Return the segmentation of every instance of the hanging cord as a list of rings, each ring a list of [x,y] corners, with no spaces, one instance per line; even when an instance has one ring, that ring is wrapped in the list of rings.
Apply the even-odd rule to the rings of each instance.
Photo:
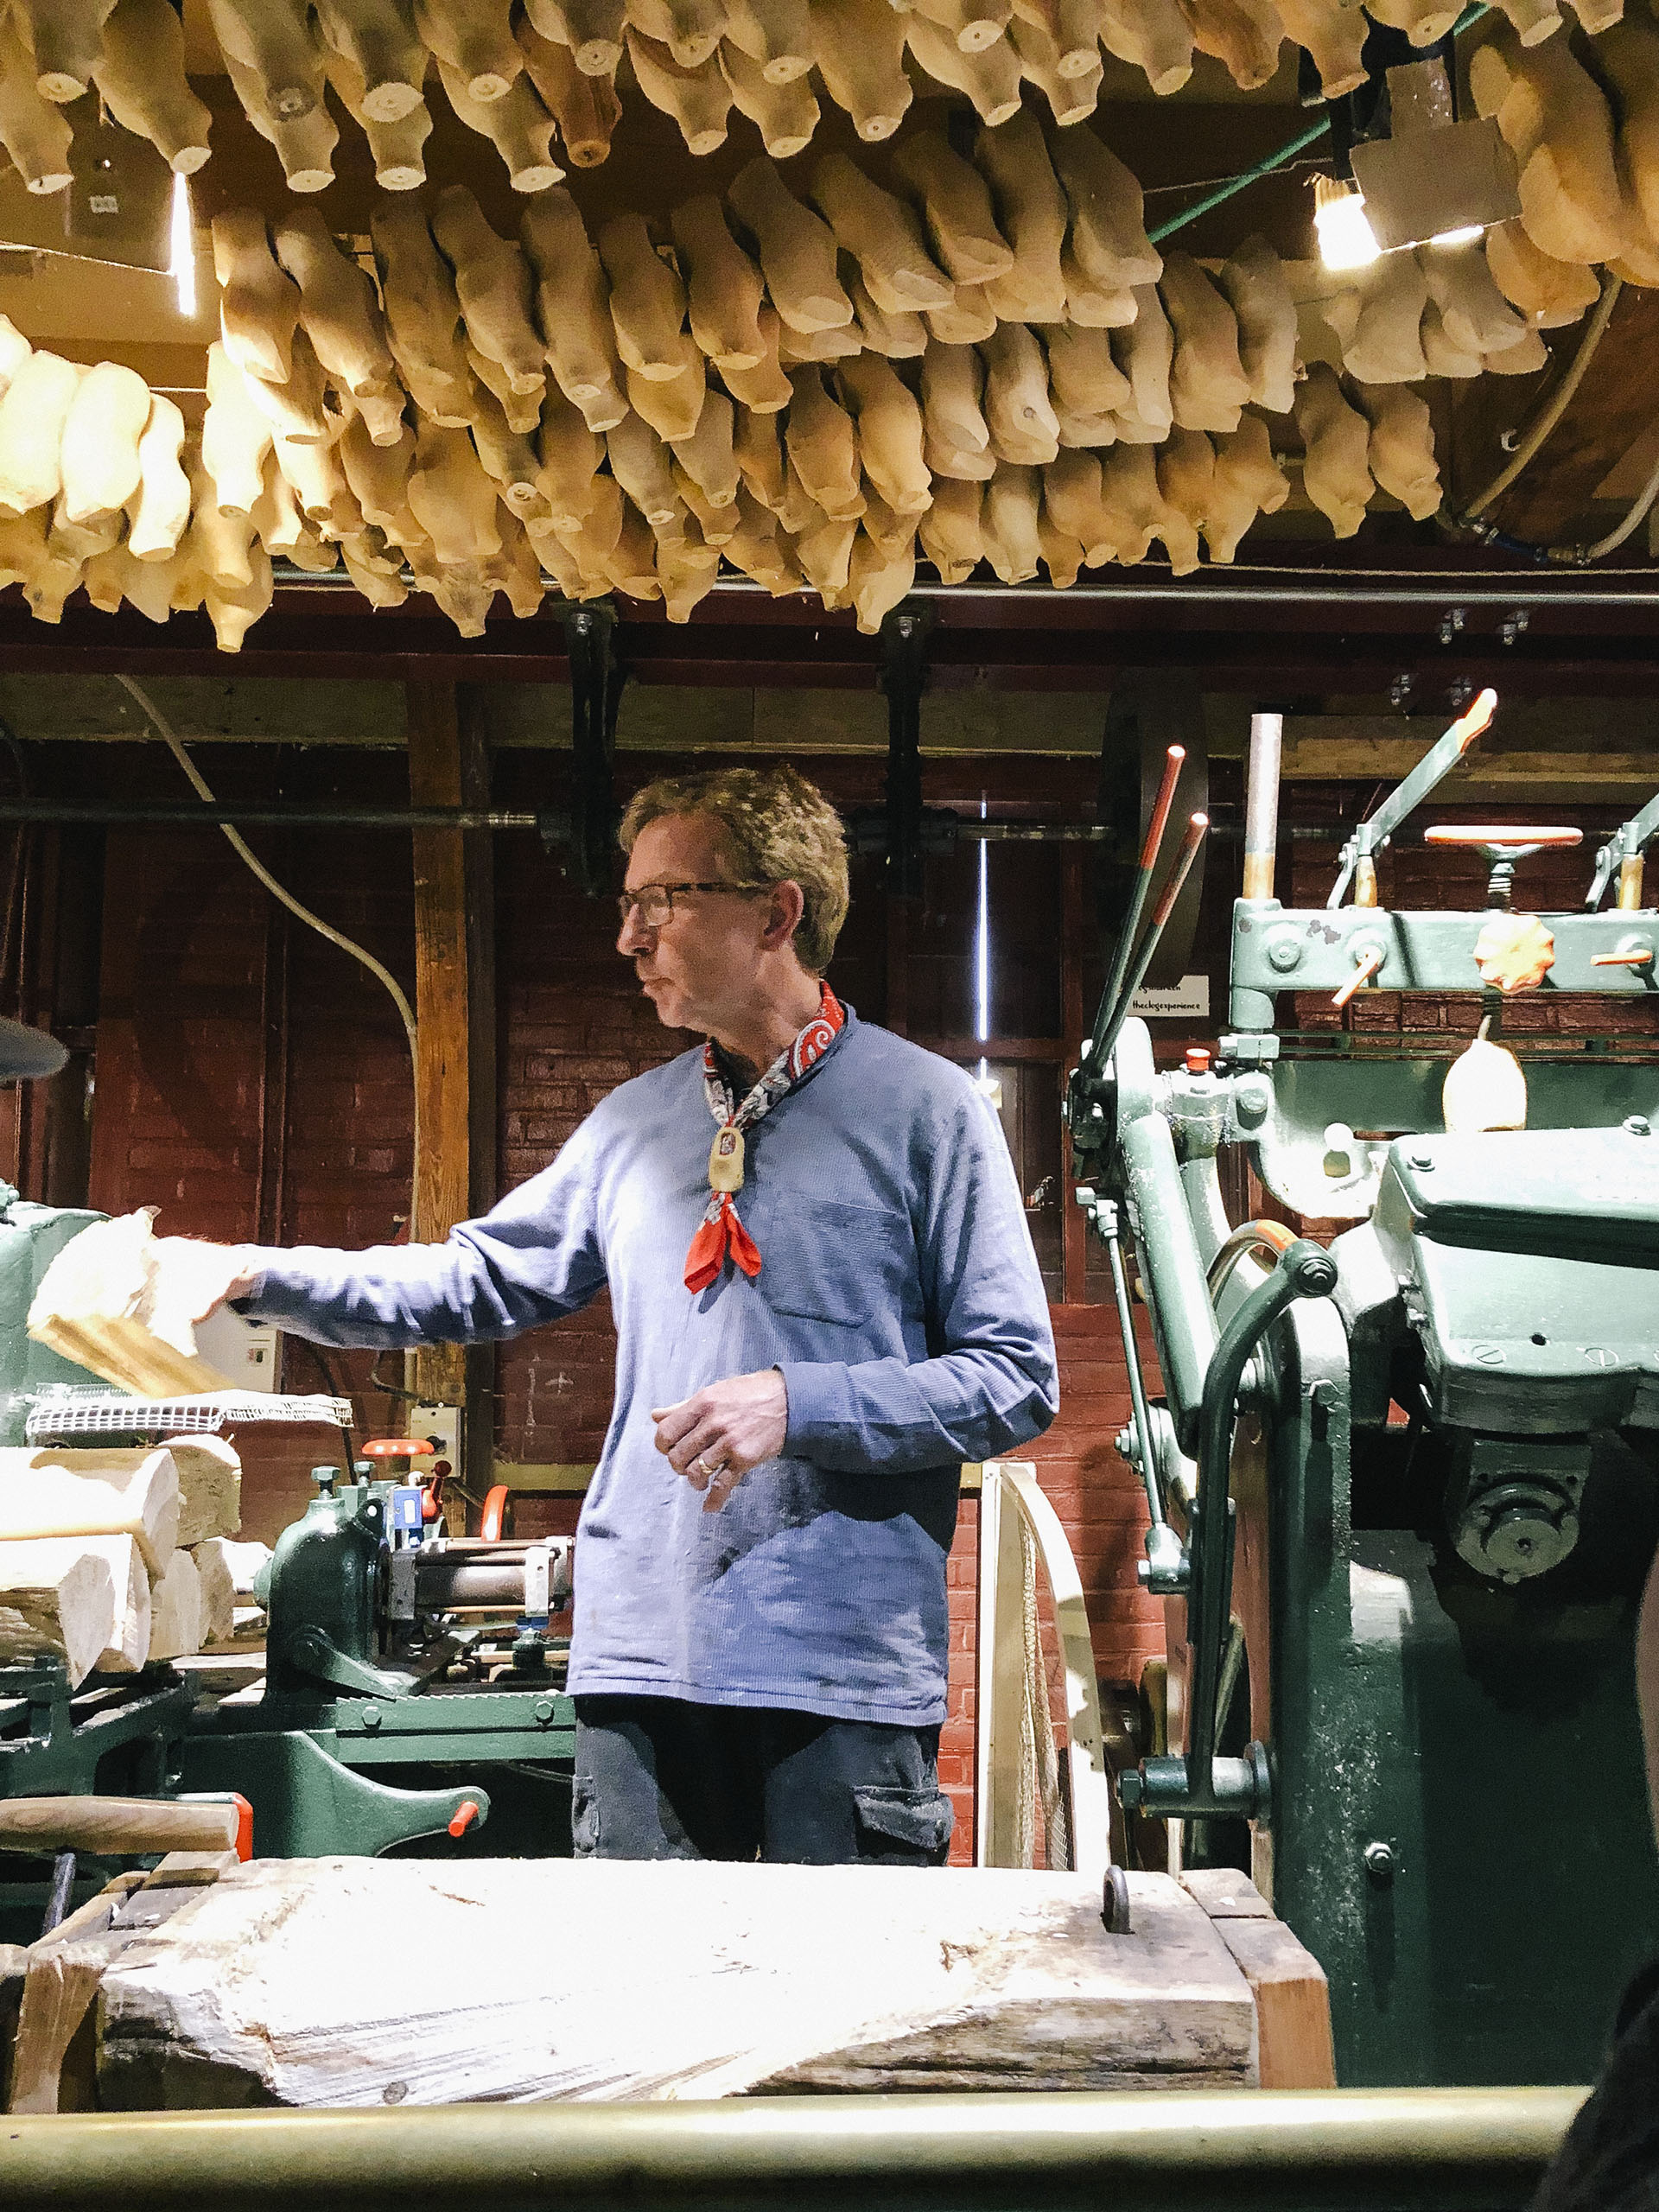
[[[224,836],[267,890],[301,921],[359,962],[384,985],[396,1006],[405,1033],[416,1086],[414,1101],[412,1187],[418,1187],[421,1147],[419,1082],[416,1018],[404,991],[387,968],[371,952],[339,931],[296,899],[267,869],[232,825],[219,824]],[[184,749],[184,746],[143,689],[130,677],[118,672],[116,678],[137,702],[184,772],[200,798],[212,804],[215,796]]]
[[[1608,272],[1603,278],[1601,293],[1570,366],[1531,424],[1522,435],[1513,455],[1478,497],[1452,519],[1459,527],[1477,524],[1485,510],[1510,487],[1529,464],[1558,423],[1574,395],[1601,341],[1624,285],[1619,278]]]

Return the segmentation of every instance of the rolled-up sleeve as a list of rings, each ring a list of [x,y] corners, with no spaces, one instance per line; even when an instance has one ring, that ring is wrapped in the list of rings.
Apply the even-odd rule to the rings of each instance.
[[[260,1270],[254,1291],[236,1303],[238,1310],[321,1344],[389,1348],[438,1341],[470,1342],[500,1339],[582,1308],[606,1285],[605,1260],[596,1224],[594,1149],[591,1118],[576,1131],[550,1166],[519,1186],[486,1217],[458,1225],[442,1244],[389,1245],[350,1252],[309,1247],[250,1249],[250,1265]]]
[[[786,1451],[838,1471],[912,1470],[995,1458],[1047,1429],[1058,1410],[1057,1369],[1047,1302],[1006,1142],[989,1103],[964,1083],[949,1112],[918,1131],[912,1163],[917,1194],[913,1208],[930,1356],[915,1363],[892,1357],[853,1363],[791,1360],[779,1363],[789,1397]]]

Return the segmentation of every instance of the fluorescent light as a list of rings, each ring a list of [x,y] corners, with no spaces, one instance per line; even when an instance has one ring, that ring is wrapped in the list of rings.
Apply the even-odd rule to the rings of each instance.
[[[978,853],[978,898],[976,950],[976,1040],[982,1043],[989,1039],[990,961],[988,904],[988,842],[981,840]],[[982,819],[985,818],[986,806],[982,799]]]
[[[175,282],[177,308],[181,316],[194,317],[197,307],[195,259],[191,204],[187,176],[176,172],[173,175],[169,238],[170,255],[168,273]]]
[[[1477,223],[1464,226],[1433,235],[1427,242],[1433,245],[1448,247],[1459,246],[1477,241],[1484,235],[1485,226]]]
[[[1337,272],[1370,265],[1380,257],[1380,248],[1365,213],[1363,196],[1351,185],[1335,177],[1316,176],[1314,219],[1321,260],[1327,269]]]

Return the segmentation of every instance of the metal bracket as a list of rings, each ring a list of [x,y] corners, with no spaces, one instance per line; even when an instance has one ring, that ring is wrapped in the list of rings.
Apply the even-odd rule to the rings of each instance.
[[[615,833],[619,815],[613,788],[614,736],[624,680],[614,651],[615,612],[601,601],[566,607],[563,613],[571,692],[573,763],[571,804],[568,812],[552,810],[537,817],[543,844],[564,848],[566,869],[585,895],[601,897],[611,887]]]
[[[411,1688],[416,1678],[413,1675],[376,1668],[340,1649],[326,1632],[312,1625],[297,1630],[289,1638],[286,1657],[288,1665],[314,1679],[353,1693],[372,1696],[402,1695]]]

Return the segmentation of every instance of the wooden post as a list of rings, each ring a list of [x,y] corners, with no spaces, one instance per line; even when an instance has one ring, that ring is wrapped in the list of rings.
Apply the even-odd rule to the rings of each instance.
[[[425,829],[412,832],[414,854],[417,1052],[416,1090],[420,1133],[420,1154],[410,1229],[411,1242],[439,1243],[473,1211],[473,1065],[474,978],[471,971],[467,838],[461,830]],[[461,807],[465,786],[461,705],[454,684],[413,681],[406,691],[411,803],[417,806]],[[461,1405],[466,1399],[466,1351],[460,1345],[431,1345],[416,1353],[415,1387],[423,1398]]]
[[[1080,1058],[1085,1028],[1083,978],[1085,925],[1085,846],[1070,842],[1062,846],[1061,989],[1064,1058],[1058,1077],[1063,1093],[1070,1071]],[[1074,1199],[1069,1135],[1062,1130],[1063,1159],[1060,1180],[1062,1211],[1062,1302],[1069,1305],[1086,1302],[1087,1224]]]

